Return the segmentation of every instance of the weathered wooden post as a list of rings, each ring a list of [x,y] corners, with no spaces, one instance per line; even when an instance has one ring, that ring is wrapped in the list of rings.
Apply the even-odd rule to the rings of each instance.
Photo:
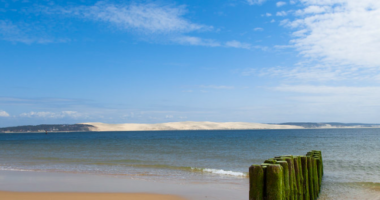
[[[299,200],[303,200],[303,187],[301,186],[302,178],[303,180],[302,171],[301,161],[299,156],[294,156],[294,166],[296,178],[297,192],[297,199]]]
[[[301,156],[301,160],[302,170],[303,178],[302,182],[303,190],[303,199],[306,200],[310,200],[309,189],[309,185],[308,172],[307,157],[305,156]]]
[[[284,200],[288,200],[289,198],[290,193],[289,178],[289,170],[288,163],[286,161],[282,161],[280,160],[276,162],[276,164],[280,164],[282,166],[283,172],[284,189],[285,193],[284,194]]]
[[[289,190],[290,188],[289,196],[289,200],[296,200],[294,193],[295,195],[294,181],[295,179],[294,174],[294,170],[293,159],[290,157],[283,157],[288,164],[289,170]]]
[[[266,179],[266,200],[283,200],[283,194],[284,190],[283,183],[283,171],[281,165],[276,164],[272,164],[267,166]]]
[[[311,200],[314,200],[315,199],[314,186],[314,182],[313,177],[314,179],[313,173],[313,169],[312,158],[308,156],[307,157],[308,172],[309,184],[309,195]]]
[[[314,178],[313,176],[314,182],[313,181],[314,186],[315,198],[317,198],[319,194],[319,184],[318,177],[317,166],[317,162],[315,158],[313,157],[312,156],[313,164],[313,174]]]
[[[252,165],[249,169],[249,182],[250,186],[249,193],[249,200],[264,200],[264,171],[261,165]]]

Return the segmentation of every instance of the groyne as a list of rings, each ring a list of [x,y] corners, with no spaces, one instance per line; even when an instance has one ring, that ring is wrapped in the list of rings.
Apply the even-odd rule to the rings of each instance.
[[[249,200],[314,200],[318,198],[321,188],[323,172],[323,168],[322,151],[312,150],[304,156],[296,156],[290,155],[280,156],[268,159],[259,165],[253,165],[249,167]]]

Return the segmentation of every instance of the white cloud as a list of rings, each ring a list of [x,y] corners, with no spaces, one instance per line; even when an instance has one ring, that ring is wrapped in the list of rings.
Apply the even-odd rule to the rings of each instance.
[[[288,3],[281,1],[280,1],[276,3],[276,6],[279,7],[286,5]]]
[[[263,31],[264,29],[260,27],[256,27],[255,29],[254,27],[254,31]]]
[[[152,3],[148,4],[121,4],[117,5],[104,2],[99,2],[92,6],[83,6],[67,8],[59,8],[54,10],[50,9],[45,9],[44,12],[49,13],[53,13],[76,16],[96,21],[101,21],[113,24],[121,29],[133,30],[145,33],[157,33],[161,34],[174,33],[183,33],[202,30],[209,30],[213,27],[193,23],[183,17],[187,12],[184,6],[160,6]]]
[[[261,4],[265,2],[267,0],[247,0],[248,4],[250,5]]]
[[[380,48],[380,41],[379,37],[380,33],[380,1],[376,0],[363,0],[359,1],[345,0],[324,0],[320,1],[314,0],[304,0],[300,1],[305,5],[305,8],[296,12],[300,18],[285,24],[296,29],[294,33],[295,39],[291,41],[300,52],[307,58],[317,60],[321,60],[325,63],[340,65],[353,65],[360,68],[371,67],[380,68],[380,62],[379,56]]]
[[[238,48],[249,49],[251,48],[251,45],[247,43],[243,43],[235,40],[231,40],[233,41],[229,41],[225,43],[225,46],[228,47]]]
[[[304,57],[294,67],[277,67],[267,68],[256,74],[263,76],[278,76],[286,78],[286,81],[290,81],[295,82],[300,81],[305,82],[350,81],[354,80],[361,84],[375,83],[379,83],[380,79],[380,60],[378,57],[380,50],[380,12],[380,1],[372,0],[355,1],[345,0],[300,0],[304,8],[293,13],[297,19],[293,20],[286,19],[281,21],[280,24],[294,29],[292,36],[295,38],[290,41],[290,45],[278,45],[274,47],[278,49],[292,47]]]
[[[281,12],[277,12],[276,15],[277,16],[286,16],[287,14],[287,12],[285,11],[279,11]]]
[[[273,19],[269,22],[274,23],[276,21]]]
[[[31,111],[33,112],[25,113],[20,114],[20,117],[27,117],[31,118],[35,117],[40,118],[63,118],[67,117],[72,118],[76,118],[83,117],[84,115],[75,111],[71,111],[53,112],[35,112]]]
[[[0,117],[9,117],[10,115],[5,111],[0,110]]]
[[[292,4],[296,4],[296,0],[290,0],[290,2],[288,3]]]
[[[292,45],[275,45],[274,47],[278,49],[283,49],[290,48],[294,48],[294,46]]]
[[[323,13],[329,11],[331,11],[331,7],[327,6],[310,6],[306,7],[307,8],[301,10],[297,10],[295,14],[297,15],[314,14]]]
[[[182,37],[177,37],[171,40],[174,42],[181,44],[188,45],[202,46],[217,47],[222,45],[218,42],[213,40],[207,39],[203,39],[198,37],[184,36],[180,36]]]
[[[264,14],[268,17],[273,16],[271,15],[273,14],[269,13]]]

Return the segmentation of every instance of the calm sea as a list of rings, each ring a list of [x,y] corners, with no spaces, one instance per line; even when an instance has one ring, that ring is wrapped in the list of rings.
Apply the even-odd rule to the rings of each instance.
[[[108,132],[52,133],[46,135],[42,133],[0,134],[0,170],[33,171],[46,171],[101,174],[123,176],[131,176],[143,179],[149,179],[200,182],[217,182],[248,187],[247,171],[250,164],[261,164],[265,159],[283,155],[305,155],[308,150],[322,150],[325,169],[324,184],[330,187],[325,189],[330,197],[334,194],[330,186],[340,188],[340,192],[351,191],[352,187],[362,186],[368,189],[379,190],[380,178],[380,129],[312,129],[308,130],[241,130],[211,131],[170,131]]]

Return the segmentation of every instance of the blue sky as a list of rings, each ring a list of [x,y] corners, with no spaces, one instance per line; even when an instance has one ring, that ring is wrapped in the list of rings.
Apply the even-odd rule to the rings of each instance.
[[[0,127],[31,124],[96,122],[115,123],[155,123],[181,121],[214,121],[218,122],[235,121],[268,123],[293,122],[352,122],[379,123],[380,111],[380,2],[376,0],[292,0],[288,1],[258,0],[205,0],[114,1],[34,1],[0,0]]]

